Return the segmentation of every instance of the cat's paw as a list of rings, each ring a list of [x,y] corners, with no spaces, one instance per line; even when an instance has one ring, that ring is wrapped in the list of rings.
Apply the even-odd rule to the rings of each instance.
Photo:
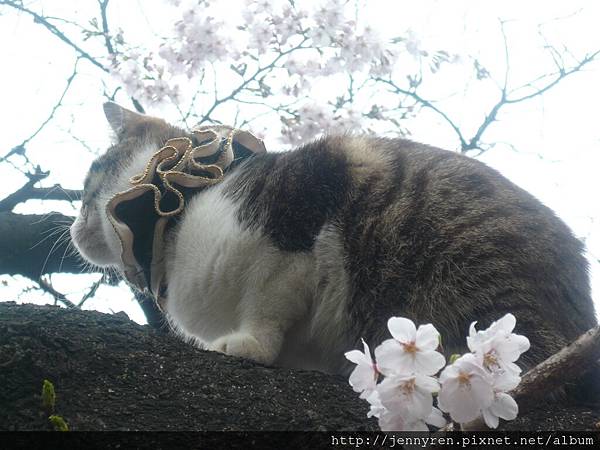
[[[267,351],[255,337],[247,333],[231,333],[212,342],[208,347],[209,350],[220,352],[233,356],[241,357],[253,360],[260,363],[267,364],[272,364],[275,358],[271,353]]]

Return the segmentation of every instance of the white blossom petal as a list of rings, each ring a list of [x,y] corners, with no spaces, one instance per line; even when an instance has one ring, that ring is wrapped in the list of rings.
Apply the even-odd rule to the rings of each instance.
[[[428,432],[429,428],[427,427],[426,422],[422,420],[417,420],[419,421],[409,422],[405,423],[405,429],[399,431],[415,431]]]
[[[415,324],[410,320],[406,318],[400,317],[393,317],[388,320],[388,328],[391,334],[394,338],[400,342],[404,343],[413,342],[416,338],[416,332],[417,332]]]
[[[521,381],[521,377],[509,371],[497,371],[492,373],[493,379],[493,384],[494,390],[506,392],[511,390],[517,387]]]
[[[434,351],[430,351],[420,352],[420,351],[415,354],[414,359],[415,372],[420,373],[424,375],[432,375],[438,372],[446,363],[445,357],[441,353]]]
[[[480,413],[483,408],[487,408],[492,402],[494,398],[494,392],[492,386],[492,377],[479,365],[479,361],[473,354],[469,353],[457,359],[452,366],[446,367],[440,377],[441,387],[438,397],[438,406],[443,410],[449,413],[452,419],[460,423],[468,422],[475,419]]]
[[[359,364],[363,362],[364,360],[364,353],[358,350],[353,350],[345,353],[345,357],[350,361],[355,364]]]
[[[445,386],[443,386],[439,395],[440,400],[439,407],[450,413],[451,418],[455,421],[461,423],[469,422],[477,418],[481,410],[479,403],[470,390],[460,387],[456,389],[451,397],[446,398],[446,393]]]
[[[398,374],[411,374],[414,370],[414,359],[411,354],[404,351],[402,344],[392,338],[381,343],[375,350],[375,356],[378,368],[381,373],[387,376]]]
[[[429,415],[433,404],[433,398],[432,393],[418,384],[419,380],[413,376],[391,376],[385,378],[377,387],[381,403],[389,410],[403,415],[406,420],[411,421],[423,419]],[[431,382],[425,384],[425,386],[431,385]]]
[[[480,408],[485,408],[489,406],[492,402],[494,398],[494,394],[492,386],[489,380],[477,376],[473,376],[470,381],[471,390],[473,397],[477,399]]]
[[[500,392],[496,394],[496,398],[492,404],[489,408],[492,413],[497,416],[505,420],[512,420],[516,418],[518,414],[518,406],[515,400],[508,394]]]
[[[504,331],[508,333],[512,333],[516,324],[516,319],[514,315],[508,312],[507,314],[497,321],[492,324],[489,328],[495,331],[500,331],[498,330]]]
[[[425,422],[428,424],[432,425],[439,428],[446,426],[447,422],[442,413],[438,408],[433,407],[431,412],[427,418],[425,418]]]
[[[417,347],[421,350],[435,350],[438,348],[439,344],[440,333],[437,330],[432,324],[426,324],[418,327],[416,334],[416,343]]]
[[[379,418],[378,422],[379,426],[382,431],[403,431],[405,428],[405,419],[403,415],[399,413],[386,410]]]
[[[357,365],[350,375],[349,382],[355,392],[361,392],[360,398],[365,398],[369,396],[376,386],[378,375],[368,346],[363,339],[364,353],[357,350],[353,350],[345,353],[345,357],[350,361]]]
[[[498,416],[494,415],[489,409],[484,409],[482,412],[483,417],[485,422],[488,427],[494,429],[498,427],[499,421]]]
[[[381,402],[379,394],[377,390],[373,390],[370,395],[365,398],[370,405],[370,409],[368,413],[367,412],[367,417],[375,417],[379,418],[385,413],[386,409]]]
[[[434,377],[427,376],[420,374],[415,374],[416,384],[421,388],[429,392],[438,392],[440,388],[438,381]]]

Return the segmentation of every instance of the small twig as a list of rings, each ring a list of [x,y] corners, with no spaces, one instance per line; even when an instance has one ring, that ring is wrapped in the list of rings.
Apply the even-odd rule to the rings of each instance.
[[[53,24],[48,21],[45,17],[25,7],[22,3],[10,0],[1,0],[0,3],[11,7],[28,14],[33,17],[35,23],[39,23],[54,35],[72,48],[83,58],[87,60],[105,72],[110,72],[107,68],[96,59],[72,41],[60,30]]]
[[[99,280],[95,282],[78,303],[76,308],[81,308],[87,300],[95,295],[100,285],[102,285],[106,280],[106,276],[104,273]]]
[[[53,118],[56,112],[61,105],[73,81],[77,74],[77,66],[80,58],[77,58],[74,65],[73,71],[67,80],[66,85],[58,100],[54,105],[49,115],[39,127],[28,137],[19,144],[11,149],[4,157],[0,157],[0,163],[15,154],[25,155],[26,145],[40,133],[44,128]]]
[[[98,2],[100,7],[102,27],[102,31],[104,36],[105,41],[105,45],[109,54],[114,56],[115,52],[110,37],[107,16],[107,9],[109,0],[99,0]]]
[[[461,144],[461,148],[465,148],[468,144],[461,130],[451,118],[443,111],[436,106],[430,101],[422,97],[413,90],[404,89],[396,85],[393,81],[381,78],[374,78],[374,81],[383,83],[389,85],[394,93],[398,94],[402,94],[412,98],[423,106],[432,110],[442,117],[455,132]]]
[[[285,51],[283,51],[278,55],[268,64],[257,69],[250,77],[246,79],[235,88],[225,97],[217,98],[217,94],[215,91],[215,99],[212,105],[199,121],[198,125],[211,120],[210,116],[218,106],[230,100],[234,100],[238,94],[248,86],[252,81],[257,81],[262,74],[275,68],[280,59],[287,55],[288,55],[297,50],[312,48],[303,45],[309,39],[305,37],[299,44]]]
[[[55,290],[52,285],[48,283],[41,278],[38,278],[37,283],[41,289],[54,297],[56,301],[59,301],[69,308],[78,308],[74,303],[67,299],[65,295]]]

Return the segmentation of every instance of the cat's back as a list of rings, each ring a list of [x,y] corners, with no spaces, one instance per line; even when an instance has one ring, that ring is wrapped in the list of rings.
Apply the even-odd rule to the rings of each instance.
[[[321,293],[343,292],[349,341],[363,337],[374,343],[384,340],[386,319],[394,315],[405,315],[421,323],[434,322],[445,337],[448,351],[464,346],[464,336],[471,321],[480,320],[481,327],[511,311],[517,318],[520,332],[529,336],[533,344],[528,356],[531,361],[540,360],[595,324],[595,319],[582,245],[556,215],[532,196],[483,163],[455,153],[400,139],[373,138],[362,136],[331,136],[314,142],[289,153],[260,156],[247,167],[232,186],[242,202],[241,220],[261,223],[266,233],[280,249],[290,252],[314,252],[322,270],[318,282]],[[329,303],[319,312],[315,330],[324,325],[328,315],[345,316]],[[342,264],[342,273],[335,269],[332,257]]]
[[[421,322],[432,322],[445,331],[450,349],[464,346],[463,337],[471,321],[480,320],[482,326],[510,311],[518,317],[519,331],[531,338],[533,346],[526,358],[538,362],[596,324],[582,244],[553,212],[532,196],[483,163],[461,155],[403,140],[372,139],[373,152],[381,151],[387,169],[358,178],[350,199],[337,217],[347,254],[346,265],[351,276],[353,293],[350,309],[353,322],[364,324],[364,334],[374,335],[388,316],[402,313]]]

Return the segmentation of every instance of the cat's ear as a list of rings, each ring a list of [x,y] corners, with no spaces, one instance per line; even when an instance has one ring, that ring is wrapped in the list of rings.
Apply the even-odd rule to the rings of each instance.
[[[122,133],[124,129],[130,128],[132,124],[146,118],[144,115],[124,108],[113,102],[105,102],[103,107],[106,118],[114,132],[118,135]]]

